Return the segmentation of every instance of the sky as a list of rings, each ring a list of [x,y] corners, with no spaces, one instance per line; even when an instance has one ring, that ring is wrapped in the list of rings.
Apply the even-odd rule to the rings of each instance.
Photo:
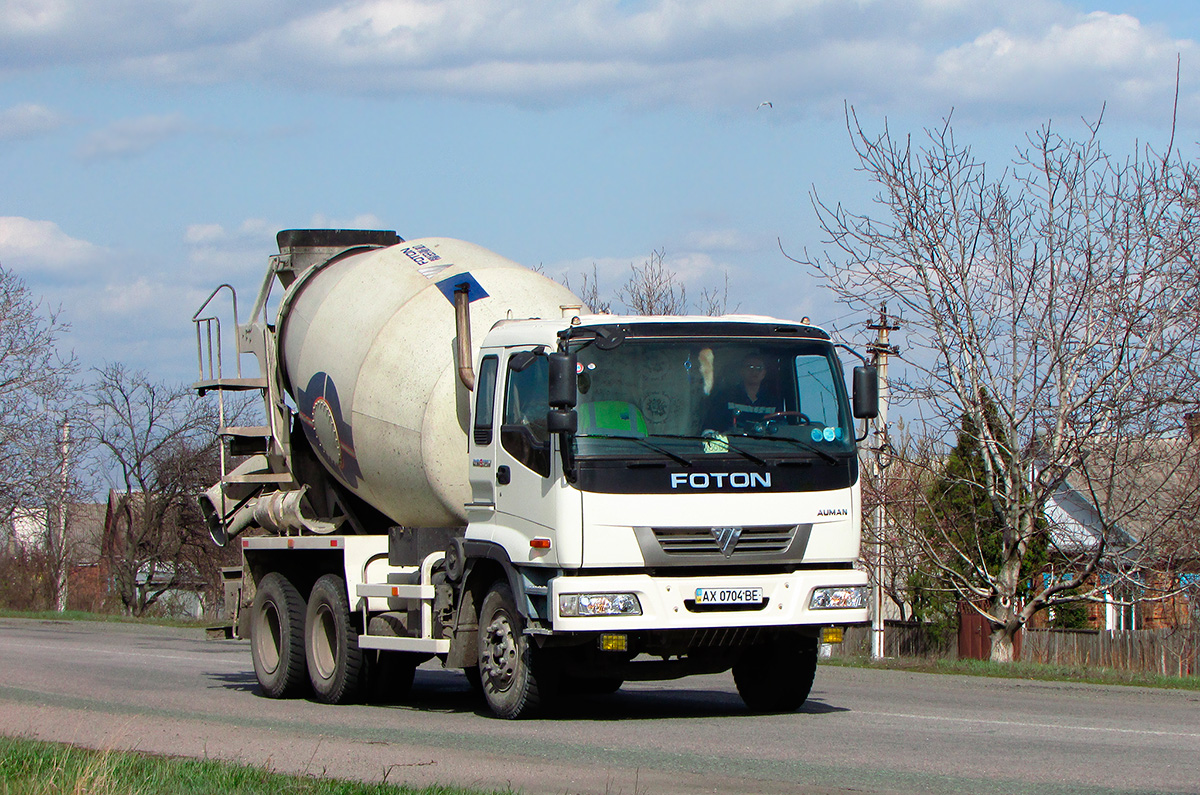
[[[245,306],[252,304],[280,229],[314,227],[394,229],[405,239],[439,236],[463,238],[573,284],[595,268],[602,291],[612,293],[655,250],[695,297],[728,283],[731,309],[826,324],[852,343],[865,341],[864,323],[779,251],[823,250],[810,195],[870,213],[874,190],[855,165],[844,110],[852,106],[867,129],[919,133],[952,114],[955,131],[990,163],[1006,164],[1027,133],[1048,122],[1075,135],[1104,111],[1103,142],[1117,155],[1170,140],[1178,61],[1180,73],[1176,143],[1188,158],[1200,154],[1200,3],[1131,0],[489,0],[0,0],[0,262],[72,326],[63,343],[87,369],[118,361],[164,381],[194,381],[197,371],[192,315],[216,285],[231,283]]]

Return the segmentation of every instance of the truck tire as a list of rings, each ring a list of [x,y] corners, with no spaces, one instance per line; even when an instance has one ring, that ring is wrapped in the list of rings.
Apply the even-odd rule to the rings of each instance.
[[[517,608],[509,585],[503,581],[496,581],[484,600],[480,611],[478,644],[479,664],[478,669],[484,696],[489,707],[497,717],[508,719],[528,717],[552,700],[557,679],[556,669],[524,632],[525,622]]]
[[[345,583],[341,575],[327,574],[318,579],[309,595],[305,626],[305,654],[310,681],[316,698],[324,703],[339,704],[349,703],[360,697],[363,671],[363,655],[358,645],[358,632],[350,615]]]
[[[813,684],[817,662],[817,645],[815,639],[802,636],[792,635],[781,637],[769,645],[751,647],[733,667],[733,675],[738,691],[748,708],[755,712],[792,712],[798,709],[807,698]]]
[[[281,698],[298,695],[308,683],[304,645],[306,603],[294,585],[279,572],[269,572],[258,583],[250,617],[250,634],[253,665],[257,679],[264,695],[271,698]]]

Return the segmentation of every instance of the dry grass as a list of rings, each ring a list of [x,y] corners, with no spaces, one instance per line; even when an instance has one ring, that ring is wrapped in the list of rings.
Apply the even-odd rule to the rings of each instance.
[[[239,795],[512,795],[511,791],[483,791],[437,786],[420,789],[386,784],[369,784],[308,776],[289,776],[263,768],[197,759],[164,757],[114,750],[98,751],[22,738],[0,737],[0,795],[205,795],[212,793]]]

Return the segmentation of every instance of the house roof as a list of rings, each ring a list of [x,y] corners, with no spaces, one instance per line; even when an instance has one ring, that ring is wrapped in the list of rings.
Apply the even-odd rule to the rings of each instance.
[[[1173,537],[1176,544],[1180,536],[1196,540],[1200,532],[1200,441],[1184,435],[1172,438],[1095,437],[1088,442],[1086,456],[1057,491],[1046,513],[1057,540],[1067,546],[1094,546],[1106,531],[1111,541],[1129,543]]]
[[[66,519],[67,549],[71,564],[77,565],[90,565],[100,561],[105,522],[106,504],[73,502],[67,504]],[[13,541],[25,547],[40,547],[46,543],[45,534],[48,528],[52,528],[57,532],[59,517],[58,505],[21,511],[13,518],[10,529]]]

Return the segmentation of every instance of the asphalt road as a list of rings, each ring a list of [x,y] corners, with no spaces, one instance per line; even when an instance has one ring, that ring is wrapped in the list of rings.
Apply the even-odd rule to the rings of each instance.
[[[228,759],[294,772],[415,784],[444,783],[536,793],[671,795],[678,793],[911,793],[915,792],[1028,793],[1200,792],[1200,692],[957,677],[820,666],[812,696],[799,713],[756,717],[746,714],[728,673],[661,683],[631,683],[614,695],[581,697],[552,719],[510,722],[489,718],[460,674],[429,664],[418,671],[413,696],[403,705],[331,707],[302,700],[276,701],[258,696],[247,642],[205,640],[199,632],[140,626],[0,619],[0,732],[97,747]]]

